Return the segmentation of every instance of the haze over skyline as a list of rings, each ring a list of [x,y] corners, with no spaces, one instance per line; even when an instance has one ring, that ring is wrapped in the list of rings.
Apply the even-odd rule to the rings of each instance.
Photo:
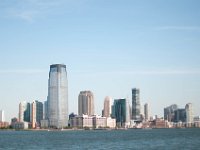
[[[99,1],[85,0],[12,0],[9,1],[1,0],[0,5],[0,63],[0,109],[5,110],[6,120],[9,122],[11,117],[18,117],[18,106],[20,101],[27,101],[31,102],[34,100],[45,101],[48,94],[48,81],[49,65],[57,63],[61,63],[65,64],[68,75],[69,113],[73,112],[78,113],[78,95],[80,91],[86,90],[90,90],[94,93],[95,113],[101,114],[104,98],[109,95],[114,99],[128,97],[131,105],[131,89],[136,87],[140,89],[140,100],[142,105],[148,101],[151,111],[151,115],[156,115],[163,116],[163,108],[175,103],[181,108],[184,108],[186,103],[193,103],[195,115],[200,115],[200,41],[200,1],[196,0],[170,0],[166,1],[162,0],[127,0],[123,1],[117,0],[103,0]]]

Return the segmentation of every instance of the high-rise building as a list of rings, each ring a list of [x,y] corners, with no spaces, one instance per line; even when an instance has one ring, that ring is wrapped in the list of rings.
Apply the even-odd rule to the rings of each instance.
[[[21,102],[20,101],[19,108],[19,122],[30,122],[30,103],[29,103],[25,101]]]
[[[112,98],[108,96],[106,96],[104,102],[103,116],[106,117],[110,117],[111,113],[111,104]]]
[[[0,122],[5,122],[5,117],[4,110],[0,110]]]
[[[80,115],[84,114],[85,115],[94,115],[94,96],[92,92],[90,91],[81,91],[78,97],[78,114]]]
[[[140,90],[136,88],[133,88],[132,91],[132,119],[138,121],[142,120],[141,119],[140,115],[141,113],[140,98]]]
[[[145,121],[147,121],[151,118],[150,117],[149,114],[150,116],[149,112],[150,114],[149,107],[148,103],[147,102],[144,106],[144,117]]]
[[[175,104],[173,104],[165,108],[164,109],[164,119],[169,121],[170,122],[174,122],[175,120],[175,112],[178,108],[179,107]],[[180,112],[182,111],[180,111],[176,113],[181,114]],[[176,118],[177,120],[177,115]]]
[[[112,116],[112,117],[116,118],[116,123],[118,127],[127,127],[130,123],[129,105],[128,101],[126,100],[128,99],[115,99],[114,101],[112,113],[113,113]]]
[[[44,105],[43,110],[43,114],[44,116],[43,117],[46,121],[48,118],[48,101],[44,101],[44,104],[43,107]]]
[[[174,118],[174,122],[185,122],[186,120],[186,113],[185,109],[178,109],[174,111],[175,117]]]
[[[192,105],[193,104],[189,103],[188,104],[187,103],[185,107],[186,115],[186,123],[193,123],[193,112]]]
[[[33,103],[31,105],[31,118],[32,128],[35,128],[36,126],[40,126],[41,122],[42,119],[43,121],[43,103],[36,100],[37,101],[33,101]]]
[[[60,64],[54,64],[50,66],[49,76],[48,89],[48,114],[49,126],[51,127],[62,128],[68,125],[68,87],[67,78],[66,65]]]

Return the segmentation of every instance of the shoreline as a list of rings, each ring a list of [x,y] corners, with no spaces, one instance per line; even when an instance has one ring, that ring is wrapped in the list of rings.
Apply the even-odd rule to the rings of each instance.
[[[105,129],[97,129],[99,128],[95,129],[0,129],[0,131],[37,131],[35,132],[40,131],[45,131],[49,132],[56,131],[62,131],[60,132],[65,131],[99,131],[104,130],[102,131],[108,130],[106,131],[121,130],[149,130],[156,129],[154,130],[161,129],[200,129],[200,128],[192,127],[190,128],[121,128],[109,129],[111,128]]]

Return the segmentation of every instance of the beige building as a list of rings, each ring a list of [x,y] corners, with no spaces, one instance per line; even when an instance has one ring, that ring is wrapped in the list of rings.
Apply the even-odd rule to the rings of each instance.
[[[107,118],[106,126],[110,128],[115,128],[116,126],[116,119],[114,119],[110,117]]]
[[[90,91],[81,91],[78,97],[78,114],[80,115],[84,115],[82,114],[87,115],[94,115],[94,96],[92,92]]]
[[[103,128],[107,127],[107,118],[106,117],[102,117],[98,115],[94,115],[96,116],[93,116],[93,127],[96,128]]]
[[[71,127],[80,128],[88,127],[91,128],[93,127],[93,117],[92,116],[84,115],[79,115],[77,116],[76,116],[72,118],[71,119],[70,121]]]
[[[31,120],[32,128],[36,128],[36,102],[34,101],[31,105],[31,118],[30,116]]]
[[[193,110],[192,105],[193,104],[190,103],[186,104],[185,108],[186,114],[186,123],[189,124],[193,123]]]
[[[111,113],[111,108],[112,98],[108,96],[106,97],[105,98],[104,103],[103,116],[106,117],[110,117]]]
[[[77,115],[79,116],[72,117],[70,120],[70,126],[74,128],[86,128],[84,127],[93,128],[104,128],[108,127],[111,128],[115,128],[116,126],[116,119],[113,119],[109,117],[109,118],[98,116],[100,115],[87,116],[89,115]]]

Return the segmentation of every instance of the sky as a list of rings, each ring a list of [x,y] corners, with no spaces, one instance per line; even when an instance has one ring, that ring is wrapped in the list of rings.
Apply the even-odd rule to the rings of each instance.
[[[4,110],[7,122],[14,117],[18,117],[18,108],[19,102],[24,101],[31,102],[35,100],[45,101],[48,93],[48,78],[49,68],[51,64],[60,63],[66,64],[67,68],[69,100],[69,113],[73,112],[78,113],[78,95],[80,91],[86,90],[90,90],[94,93],[95,111],[97,114],[101,114],[104,98],[110,95],[113,99],[124,98],[128,98],[131,105],[131,89],[136,87],[140,89],[140,95],[141,107],[146,102],[150,104],[151,115],[163,116],[163,108],[176,103],[180,108],[184,108],[186,103],[193,103],[194,115],[200,115],[200,17],[199,0],[131,0],[8,0],[0,0],[0,7],[0,109]]]

